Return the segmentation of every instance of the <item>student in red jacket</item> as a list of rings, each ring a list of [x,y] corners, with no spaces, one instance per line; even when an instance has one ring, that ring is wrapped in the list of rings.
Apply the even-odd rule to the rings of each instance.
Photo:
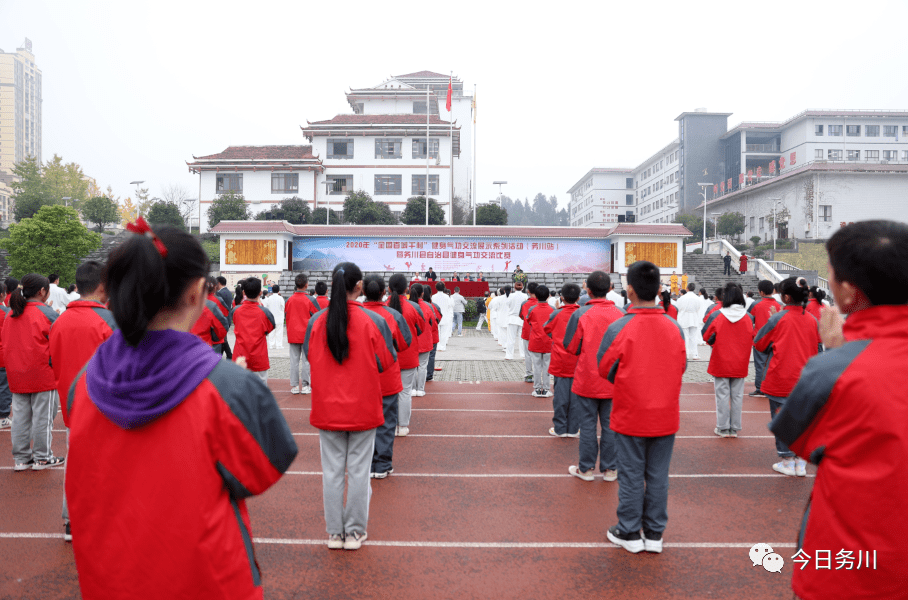
[[[614,303],[606,298],[606,294],[613,288],[609,275],[601,271],[594,271],[587,277],[586,286],[590,300],[571,315],[564,335],[563,346],[568,352],[579,356],[571,389],[579,397],[581,413],[579,449],[579,465],[568,467],[571,474],[585,481],[593,481],[597,456],[604,481],[614,481],[618,478],[614,433],[609,427],[609,423],[614,389],[612,383],[600,375],[596,358],[596,353],[608,327],[624,315],[624,311],[616,307]],[[597,420],[601,427],[601,440],[597,439]]]
[[[2,340],[0,340],[0,430],[11,428],[12,422],[10,417],[12,401],[12,394],[9,387],[2,347]],[[0,303],[0,331],[2,331],[2,326],[5,319],[10,310],[5,304]],[[0,281],[0,297],[5,297],[5,284]]]
[[[702,332],[702,338],[713,348],[707,372],[714,377],[714,389],[716,402],[717,425],[714,431],[715,435],[722,437],[737,437],[737,432],[742,429],[742,415],[744,380],[748,374],[751,349],[753,345],[754,331],[753,315],[747,314],[742,287],[730,281],[723,290],[723,308],[713,314],[704,326]]]
[[[307,275],[300,273],[295,278],[295,291],[285,303],[285,314],[289,349],[290,365],[290,381],[292,394],[310,394],[310,366],[302,350],[302,345],[305,340],[305,335],[309,320],[313,316],[321,309],[313,297],[307,293],[308,279]]]
[[[428,372],[430,356],[438,339],[437,330],[438,326],[437,315],[431,305],[423,300],[425,286],[414,284],[410,287],[410,300],[418,304],[426,324],[425,337],[419,337],[419,365],[416,382],[416,389],[411,395],[415,397],[425,396],[425,384]]]
[[[782,309],[781,305],[773,297],[775,286],[770,280],[761,280],[758,284],[759,298],[748,307],[748,312],[754,317],[755,331],[759,332],[766,324],[771,316]],[[766,397],[760,389],[765,375],[766,366],[769,360],[769,353],[760,352],[755,346],[752,351],[755,371],[755,390],[747,395],[751,397]]]
[[[544,331],[544,327],[554,309],[547,302],[549,295],[549,289],[543,285],[537,285],[534,289],[535,298],[536,302],[526,311],[525,323],[530,327],[529,339],[527,350],[532,362],[532,367],[534,390],[533,397],[552,397],[553,393],[549,389],[549,370],[552,348],[552,341]]]
[[[675,435],[679,429],[680,417],[679,401],[683,374],[687,363],[683,330],[677,322],[666,315],[656,301],[660,285],[659,269],[651,262],[639,261],[629,266],[627,291],[633,305],[627,315],[609,327],[598,349],[598,368],[600,374],[615,385],[610,426],[615,433],[619,484],[618,524],[609,528],[607,536],[610,541],[633,553],[642,551],[661,552],[663,534],[668,518],[667,513],[669,470]]]
[[[184,231],[164,226],[151,231],[143,220],[131,227],[146,233],[132,236],[112,251],[102,278],[118,328],[98,349],[69,392],[70,446],[65,482],[73,533],[73,549],[83,599],[115,600],[136,598],[262,598],[261,575],[254,554],[246,497],[264,492],[279,479],[297,454],[294,439],[272,395],[260,379],[232,362],[224,361],[190,331],[205,303],[208,256],[195,238]]]
[[[398,395],[398,426],[395,433],[398,436],[405,436],[409,433],[409,429],[412,407],[412,395],[415,391],[418,369],[420,365],[420,344],[424,342],[424,331],[426,327],[419,305],[410,300],[406,296],[408,282],[405,275],[399,273],[392,275],[389,281],[390,295],[387,301],[387,306],[402,314],[410,333],[411,341],[405,349],[399,349],[398,360],[400,364],[401,390]]]
[[[705,324],[714,312],[720,310],[723,306],[723,298],[724,288],[717,288],[715,292],[715,302],[708,306],[704,315],[703,322]]]
[[[677,321],[678,317],[678,311],[676,307],[671,303],[671,294],[667,291],[663,291],[660,296],[660,300],[664,311],[669,316]]]
[[[822,309],[824,306],[823,301],[826,296],[825,292],[816,286],[809,287],[809,299],[806,310],[819,321],[822,313]]]
[[[197,336],[210,346],[219,356],[222,351],[220,346],[226,338],[228,325],[228,318],[220,311],[220,302],[214,299],[215,282],[211,277],[206,281],[207,295],[202,312],[190,332]]]
[[[241,305],[234,308],[232,312],[232,321],[234,325],[236,340],[233,352],[234,357],[245,357],[247,368],[258,375],[267,386],[268,372],[270,366],[267,344],[267,334],[276,328],[274,317],[270,311],[259,303],[259,298],[261,294],[261,280],[256,277],[251,277],[243,282],[243,291],[245,298]]]
[[[69,303],[66,310],[56,320],[50,334],[50,354],[62,410],[64,424],[69,428],[68,399],[71,386],[77,375],[85,366],[98,348],[117,328],[113,315],[105,306],[108,300],[104,285],[101,281],[103,265],[96,261],[87,261],[77,268],[75,276],[80,298]],[[64,493],[62,517],[64,522],[64,540],[72,541],[67,501]]]
[[[784,305],[783,310],[772,316],[756,335],[754,347],[770,356],[761,390],[769,398],[771,417],[775,416],[796,384],[806,363],[822,349],[817,320],[806,311],[807,291],[798,285],[796,278],[790,277],[780,282],[780,291]],[[790,450],[783,440],[776,437],[777,454],[782,460],[773,465],[773,470],[788,476],[806,476],[806,461],[795,458],[795,453]]]
[[[433,345],[432,349],[429,354],[426,372],[426,381],[432,381],[434,378],[434,372],[442,368],[435,368],[437,348],[441,338],[441,329],[442,313],[440,307],[433,301],[432,294],[432,287],[427,285],[423,287],[423,295],[422,299],[426,305],[430,307],[433,313],[432,333]]]
[[[12,395],[12,449],[16,471],[39,470],[62,465],[65,458],[54,456],[52,450],[52,427],[56,412],[56,379],[51,365],[49,340],[51,327],[59,315],[44,303],[50,294],[49,279],[37,274],[23,276],[20,289],[15,289],[10,298],[10,312],[4,320],[1,337],[9,385]]]
[[[518,314],[523,323],[521,329],[521,344],[524,357],[525,375],[524,382],[534,382],[534,373],[532,360],[528,349],[531,332],[531,328],[527,319],[527,315],[530,309],[537,304],[538,301],[535,295],[535,290],[539,284],[536,282],[529,282],[526,287],[529,298],[521,304]],[[534,394],[537,389],[534,384]]]
[[[329,298],[327,296],[328,288],[327,284],[323,281],[317,281],[314,287],[314,290],[316,295],[315,300],[320,309],[324,309],[328,307],[329,302]]]
[[[312,367],[313,378],[310,423],[319,430],[323,485],[324,512],[329,536],[328,548],[356,550],[367,537],[370,488],[370,474],[376,430],[384,421],[380,373],[391,368],[397,359],[391,331],[383,318],[355,301],[363,289],[362,272],[356,264],[345,262],[337,265],[333,273],[329,308],[310,319],[303,349]],[[346,501],[344,505],[345,469],[348,475]]]
[[[383,278],[378,275],[369,275],[364,281],[363,293],[365,297],[364,307],[380,316],[386,323],[391,332],[394,346],[398,353],[398,360],[383,371],[380,376],[384,421],[375,431],[375,444],[371,467],[371,478],[381,479],[387,477],[393,470],[393,442],[398,429],[399,395],[403,388],[400,363],[401,355],[415,340],[406,321],[401,313],[382,302],[385,286]]]
[[[580,288],[577,284],[565,283],[561,290],[562,307],[553,311],[544,326],[545,333],[552,339],[552,351],[549,372],[554,378],[553,415],[553,426],[549,430],[549,434],[558,437],[579,437],[581,408],[577,397],[571,389],[575,370],[578,359],[576,355],[568,352],[565,348],[563,342],[567,326],[573,313],[580,308],[577,302],[580,296]]]
[[[818,466],[810,500],[798,536],[797,559],[811,562],[793,567],[792,589],[803,600],[875,598],[905,598],[908,569],[903,556],[908,527],[903,511],[908,502],[908,471],[903,467],[908,444],[905,416],[908,405],[908,327],[908,226],[890,221],[863,221],[840,228],[827,242],[830,287],[836,306],[849,315],[844,324],[835,309],[824,308],[820,325],[826,351],[808,362],[796,386],[769,427],[795,452]],[[831,557],[831,569],[818,569],[824,554]]]

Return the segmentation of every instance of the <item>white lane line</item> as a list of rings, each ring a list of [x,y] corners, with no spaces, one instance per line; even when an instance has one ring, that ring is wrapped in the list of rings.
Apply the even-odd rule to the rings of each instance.
[[[414,477],[437,478],[554,478],[569,478],[574,476],[568,473],[560,474],[516,474],[512,473],[504,474],[469,474],[447,473],[401,473],[396,471],[391,477]],[[761,473],[759,474],[670,474],[669,478],[780,478],[778,473]],[[321,476],[323,472],[293,471],[287,471],[284,475],[317,476]],[[807,477],[816,477],[808,473]]]
[[[503,413],[532,413],[551,414],[553,410],[525,410],[503,409],[457,409],[425,408],[412,408],[412,412],[475,412],[494,413],[498,412]],[[680,413],[698,413],[715,414],[715,410],[681,410]],[[282,410],[299,411],[311,411],[311,408],[285,407],[281,407]],[[767,411],[742,411],[742,414],[765,414]]]
[[[408,438],[420,437],[433,438],[442,438],[501,439],[562,439],[549,435],[499,435],[467,434],[408,434]],[[720,440],[727,439],[714,435],[692,435],[688,436],[676,435],[674,439],[711,439]],[[736,439],[775,439],[775,436],[745,436],[739,435]],[[294,436],[318,436],[318,433],[293,433]]]
[[[61,471],[64,469],[63,465],[58,467],[49,467],[43,470],[59,471]],[[12,466],[0,466],[0,470],[12,470],[15,468]],[[26,470],[30,470],[32,469],[28,469]]]

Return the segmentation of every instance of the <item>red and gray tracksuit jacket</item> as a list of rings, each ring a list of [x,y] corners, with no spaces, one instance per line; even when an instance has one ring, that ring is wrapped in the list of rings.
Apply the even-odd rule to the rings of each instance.
[[[201,314],[196,322],[191,329],[190,332],[197,336],[212,347],[219,348],[220,344],[226,339],[227,331],[229,326],[228,319],[220,310],[220,302],[213,300],[209,297],[206,301]]]
[[[754,317],[755,331],[759,332],[766,324],[772,315],[769,309],[774,308],[776,312],[782,311],[782,306],[773,297],[763,297],[754,301],[746,311]]]
[[[713,313],[702,329],[703,340],[712,347],[712,351],[708,368],[708,373],[714,377],[723,378],[747,378],[754,336],[754,317],[744,311],[744,307],[740,305],[740,309],[744,314],[743,318],[733,322],[720,310]]]
[[[552,340],[546,333],[544,328],[554,310],[547,302],[537,302],[537,303],[531,306],[527,311],[525,318],[525,325],[530,327],[528,349],[530,352],[541,353],[552,353]]]
[[[401,370],[406,370],[418,368],[419,362],[419,341],[422,334],[425,323],[421,316],[421,310],[419,305],[403,296],[399,296],[402,312],[402,316],[410,333],[411,342],[410,340],[406,347],[398,349],[398,360]]]
[[[590,398],[605,399],[613,398],[613,384],[599,374],[596,353],[608,327],[626,314],[611,301],[604,298],[592,298],[572,314],[566,328],[562,346],[569,352],[579,357],[575,370],[572,391],[579,396]]]
[[[709,305],[706,310],[703,320],[705,324],[712,314],[722,308],[722,303],[723,302],[719,301]]]
[[[786,305],[782,311],[771,317],[764,327],[759,330],[754,341],[754,347],[770,355],[761,389],[767,395],[783,398],[787,397],[797,382],[803,368],[810,358],[822,350],[817,320],[803,309],[802,305]]]
[[[267,371],[270,367],[266,337],[276,326],[274,317],[269,310],[256,301],[246,299],[241,305],[234,308],[231,314],[236,337],[236,342],[233,351],[234,359],[241,357],[246,357],[247,367],[250,371],[256,372]]]
[[[610,429],[622,435],[640,437],[659,437],[677,433],[680,423],[680,410],[679,401],[683,374],[686,369],[687,361],[683,330],[677,322],[666,314],[661,306],[649,307],[631,307],[627,314],[609,326],[596,351],[598,373],[614,385],[610,422]]]
[[[536,297],[531,297],[522,303],[519,310],[519,316],[522,322],[523,322],[521,330],[521,339],[529,341],[531,338],[531,326],[527,319],[528,314],[531,309],[539,303]]]
[[[56,320],[50,334],[50,351],[53,369],[57,382],[57,390],[59,395],[64,423],[69,427],[68,401],[67,401],[72,383],[94,354],[97,349],[118,327],[110,310],[98,302],[82,300],[74,300],[69,303],[66,310]]]
[[[305,335],[309,320],[314,315],[321,310],[320,306],[311,296],[304,291],[296,291],[287,300],[285,304],[285,315],[288,343],[297,344],[302,344],[305,340]]]
[[[908,537],[908,522],[903,515],[908,504],[908,473],[903,464],[908,451],[908,377],[904,368],[908,363],[908,306],[875,306],[849,315],[844,326],[845,345],[813,357],[804,368],[798,382],[769,428],[798,455],[819,465],[797,543],[810,563],[793,568],[792,588],[799,598],[809,600],[846,597],[853,598],[904,598],[908,587],[908,566],[904,558],[905,541]],[[830,564],[830,570],[816,568],[818,564]],[[829,563],[819,563],[824,556],[831,559]]]
[[[567,326],[573,314],[581,307],[577,304],[566,304],[561,308],[553,311],[544,326],[544,330],[551,339],[552,343],[552,353],[548,372],[554,376],[565,378],[573,378],[578,360],[578,356],[566,350],[563,342]]]
[[[432,324],[435,318],[435,313],[423,300],[419,299],[415,301],[408,300],[417,310],[420,321],[420,332],[417,339],[418,354],[423,354],[431,351],[433,346],[432,338]]]
[[[368,301],[363,303],[363,307],[377,314],[383,318],[391,331],[393,343],[399,359],[401,351],[408,349],[414,340],[411,334],[409,327],[402,314],[380,301]],[[403,390],[401,375],[401,366],[399,360],[394,362],[380,374],[381,392],[383,397],[397,394]]]
[[[19,394],[30,394],[57,389],[57,382],[51,363],[49,338],[52,326],[59,316],[52,308],[36,300],[29,300],[22,314],[18,317],[13,317],[12,310],[3,321],[3,328],[0,332],[10,391]]]

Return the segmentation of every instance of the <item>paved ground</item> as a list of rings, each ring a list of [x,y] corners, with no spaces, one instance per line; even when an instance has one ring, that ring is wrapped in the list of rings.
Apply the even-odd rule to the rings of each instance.
[[[665,553],[632,555],[606,541],[605,530],[616,521],[617,484],[599,479],[588,483],[568,476],[566,467],[577,462],[577,440],[553,438],[546,433],[551,423],[551,400],[531,398],[528,384],[509,382],[431,382],[425,397],[415,399],[410,436],[395,441],[395,473],[386,480],[373,480],[368,542],[357,553],[326,550],[317,431],[308,424],[309,396],[289,395],[287,380],[274,379],[270,383],[301,450],[286,476],[267,493],[248,502],[268,599],[320,598],[494,598],[498,599],[597,598],[789,598],[795,535],[814,478],[787,478],[770,470],[775,457],[766,399],[744,398],[744,430],[738,439],[720,439],[711,434],[715,423],[712,385],[685,383],[681,399],[681,423],[672,460],[668,524]],[[0,435],[0,598],[78,599],[77,577],[70,546],[63,542],[59,513],[63,481],[63,469],[13,473],[8,429]],[[753,567],[747,552],[754,543],[769,543],[787,562],[780,574]],[[65,438],[58,415],[54,447],[57,454],[65,454]],[[452,357],[461,340],[452,340]]]

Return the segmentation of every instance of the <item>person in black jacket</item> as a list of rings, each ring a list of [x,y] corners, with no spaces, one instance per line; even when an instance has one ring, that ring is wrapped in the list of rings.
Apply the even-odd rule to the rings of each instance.
[[[731,274],[731,262],[732,260],[729,252],[726,252],[726,254],[723,258],[724,266],[724,271],[723,275],[730,276]]]
[[[430,267],[426,273],[425,276],[425,280],[434,282],[437,278],[437,274],[434,272],[433,268]]]
[[[482,326],[486,319],[486,310],[487,308],[485,302],[489,295],[488,291],[484,292],[484,297],[477,298],[475,301],[477,309],[477,325],[476,330],[481,331]]]

